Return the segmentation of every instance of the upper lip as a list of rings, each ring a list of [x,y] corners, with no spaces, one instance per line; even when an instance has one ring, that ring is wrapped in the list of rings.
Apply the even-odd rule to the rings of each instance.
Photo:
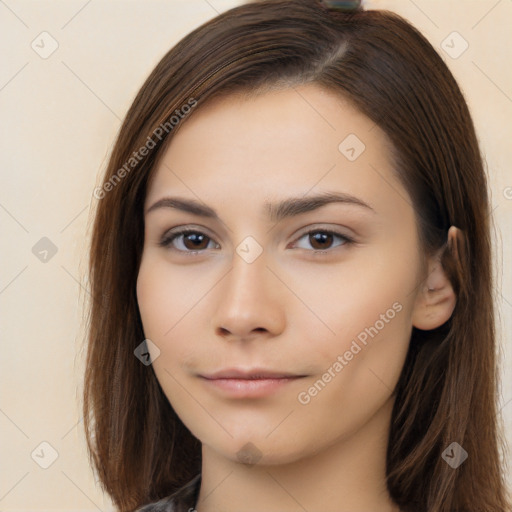
[[[302,377],[303,375],[294,374],[289,372],[275,371],[262,368],[245,369],[229,368],[230,369],[225,369],[209,374],[201,374],[200,376],[211,380],[220,379],[244,379],[248,380],[261,378],[259,379]]]

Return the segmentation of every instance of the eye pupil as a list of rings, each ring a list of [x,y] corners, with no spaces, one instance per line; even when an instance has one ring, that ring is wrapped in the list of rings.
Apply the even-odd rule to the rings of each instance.
[[[201,243],[205,241],[208,237],[204,236],[203,234],[197,233],[189,233],[184,235],[184,242],[187,249],[197,250],[198,249],[204,248],[206,247],[201,247]],[[186,243],[187,241],[192,242],[192,247],[188,247]],[[208,245],[207,243],[206,246]]]
[[[328,248],[331,245],[332,241],[332,234],[323,232],[317,232],[311,235],[313,242],[315,243],[311,243],[312,247],[320,249],[325,249],[326,247],[325,242],[331,242],[326,244]],[[319,242],[322,245],[319,247],[315,247],[315,244]]]

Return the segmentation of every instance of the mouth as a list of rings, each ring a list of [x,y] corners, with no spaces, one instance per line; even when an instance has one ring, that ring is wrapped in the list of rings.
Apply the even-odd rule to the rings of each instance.
[[[274,379],[300,377],[305,376],[288,372],[270,370],[262,368],[247,369],[229,368],[230,369],[225,369],[209,374],[200,374],[201,377],[212,380],[221,379],[257,380],[258,379]]]
[[[222,370],[209,374],[198,375],[205,383],[209,387],[229,396],[239,398],[254,398],[261,397],[273,394],[287,385],[307,376],[286,372],[257,368],[246,370],[233,368]]]

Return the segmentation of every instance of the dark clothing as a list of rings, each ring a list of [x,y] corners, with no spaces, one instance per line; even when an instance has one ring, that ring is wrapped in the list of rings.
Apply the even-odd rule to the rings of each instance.
[[[201,479],[201,475],[199,474],[187,484],[179,489],[174,493],[167,497],[155,502],[143,506],[137,509],[135,512],[195,512],[195,507],[198,499]]]

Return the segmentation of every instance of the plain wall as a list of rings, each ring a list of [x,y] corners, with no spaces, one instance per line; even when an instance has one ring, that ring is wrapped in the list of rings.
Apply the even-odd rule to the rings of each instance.
[[[192,29],[221,12],[242,2],[233,0],[43,1],[0,1],[0,34],[3,64],[0,70],[0,106],[2,119],[0,213],[2,232],[2,257],[0,295],[2,345],[0,410],[1,450],[0,509],[4,511],[27,510],[113,510],[109,499],[102,494],[88,463],[82,427],[81,396],[83,373],[83,338],[81,293],[87,298],[85,270],[89,215],[94,192],[122,119],[144,79],[167,50]],[[406,17],[431,40],[458,79],[472,111],[489,172],[496,232],[497,297],[503,374],[500,417],[505,424],[508,441],[512,445],[512,278],[511,269],[512,157],[512,108],[511,45],[512,3],[508,0],[376,0],[365,3],[368,8],[388,8]],[[451,56],[440,47],[449,44]],[[467,41],[468,49],[455,58]],[[59,47],[48,56],[55,43]]]

